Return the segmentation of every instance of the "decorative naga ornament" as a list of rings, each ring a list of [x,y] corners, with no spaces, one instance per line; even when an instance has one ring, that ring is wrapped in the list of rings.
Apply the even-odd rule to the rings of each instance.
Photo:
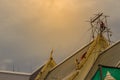
[[[54,60],[52,56],[53,52],[53,49],[50,54],[50,57],[48,61],[43,67],[35,79],[36,80],[44,80],[48,73],[52,68],[56,66],[56,62]]]

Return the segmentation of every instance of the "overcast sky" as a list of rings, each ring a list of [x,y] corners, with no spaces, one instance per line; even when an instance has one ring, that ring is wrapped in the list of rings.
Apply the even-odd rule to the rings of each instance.
[[[112,40],[117,42],[120,38],[120,21],[120,8],[120,0],[0,0],[0,70],[12,70],[14,64],[15,70],[15,71],[26,72],[31,72],[39,66],[45,63],[45,62],[49,57],[50,52],[53,48],[54,50],[54,59],[58,62],[62,61],[67,57],[71,55],[77,50],[88,43],[90,41],[90,37],[88,29],[90,28],[89,22],[85,22],[88,20],[97,13],[102,12],[105,14],[110,16],[108,19],[108,23],[111,28],[113,33]]]

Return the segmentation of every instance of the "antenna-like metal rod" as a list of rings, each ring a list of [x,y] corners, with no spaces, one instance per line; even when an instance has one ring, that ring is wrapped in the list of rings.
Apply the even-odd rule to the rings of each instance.
[[[103,13],[99,14],[97,14],[99,15],[92,20],[91,21],[92,24],[94,22],[103,15]]]

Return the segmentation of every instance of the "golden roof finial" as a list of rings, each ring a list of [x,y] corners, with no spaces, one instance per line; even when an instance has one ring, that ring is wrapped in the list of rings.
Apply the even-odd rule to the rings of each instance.
[[[52,48],[50,55],[50,60],[54,59],[53,58],[52,56],[53,54],[53,50]]]

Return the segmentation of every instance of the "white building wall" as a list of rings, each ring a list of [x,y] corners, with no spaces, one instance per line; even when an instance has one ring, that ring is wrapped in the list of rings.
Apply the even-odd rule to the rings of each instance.
[[[20,73],[10,72],[0,71],[0,80],[29,80],[30,76],[30,74]]]

